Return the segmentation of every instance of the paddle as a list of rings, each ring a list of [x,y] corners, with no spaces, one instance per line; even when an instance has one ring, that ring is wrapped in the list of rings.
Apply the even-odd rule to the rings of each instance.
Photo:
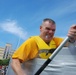
[[[53,53],[45,62],[34,75],[40,75],[40,74],[45,68],[53,59],[62,48],[69,39],[69,37],[66,37],[64,40]]]

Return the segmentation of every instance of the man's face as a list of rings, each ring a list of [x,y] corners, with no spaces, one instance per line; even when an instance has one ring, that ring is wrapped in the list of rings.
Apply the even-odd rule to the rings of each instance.
[[[41,31],[40,35],[43,40],[48,43],[49,41],[50,43],[50,41],[53,37],[56,29],[56,25],[51,22],[50,24],[47,20],[46,23],[45,21],[41,27],[40,25],[40,33]]]

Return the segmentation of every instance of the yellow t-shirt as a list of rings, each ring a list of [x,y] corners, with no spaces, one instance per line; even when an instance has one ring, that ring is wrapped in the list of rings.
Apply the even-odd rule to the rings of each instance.
[[[27,40],[16,50],[12,56],[12,58],[17,58],[21,60],[21,62],[29,60],[34,58],[38,56],[39,47],[38,46],[36,41],[34,37],[36,36],[34,36],[32,37]],[[54,37],[53,40],[54,40],[56,44],[56,49],[58,47],[63,40],[62,38]],[[38,38],[40,38],[39,35]]]

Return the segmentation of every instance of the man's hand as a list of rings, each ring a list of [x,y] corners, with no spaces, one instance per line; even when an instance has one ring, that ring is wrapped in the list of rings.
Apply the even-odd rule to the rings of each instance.
[[[70,42],[74,42],[76,39],[76,24],[74,25],[72,25],[69,30],[68,33],[68,37],[70,37]]]

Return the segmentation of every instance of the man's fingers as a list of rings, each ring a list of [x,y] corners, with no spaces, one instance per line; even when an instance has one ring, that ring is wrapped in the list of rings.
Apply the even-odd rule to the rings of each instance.
[[[76,24],[75,24],[71,26],[71,28],[76,29]]]

